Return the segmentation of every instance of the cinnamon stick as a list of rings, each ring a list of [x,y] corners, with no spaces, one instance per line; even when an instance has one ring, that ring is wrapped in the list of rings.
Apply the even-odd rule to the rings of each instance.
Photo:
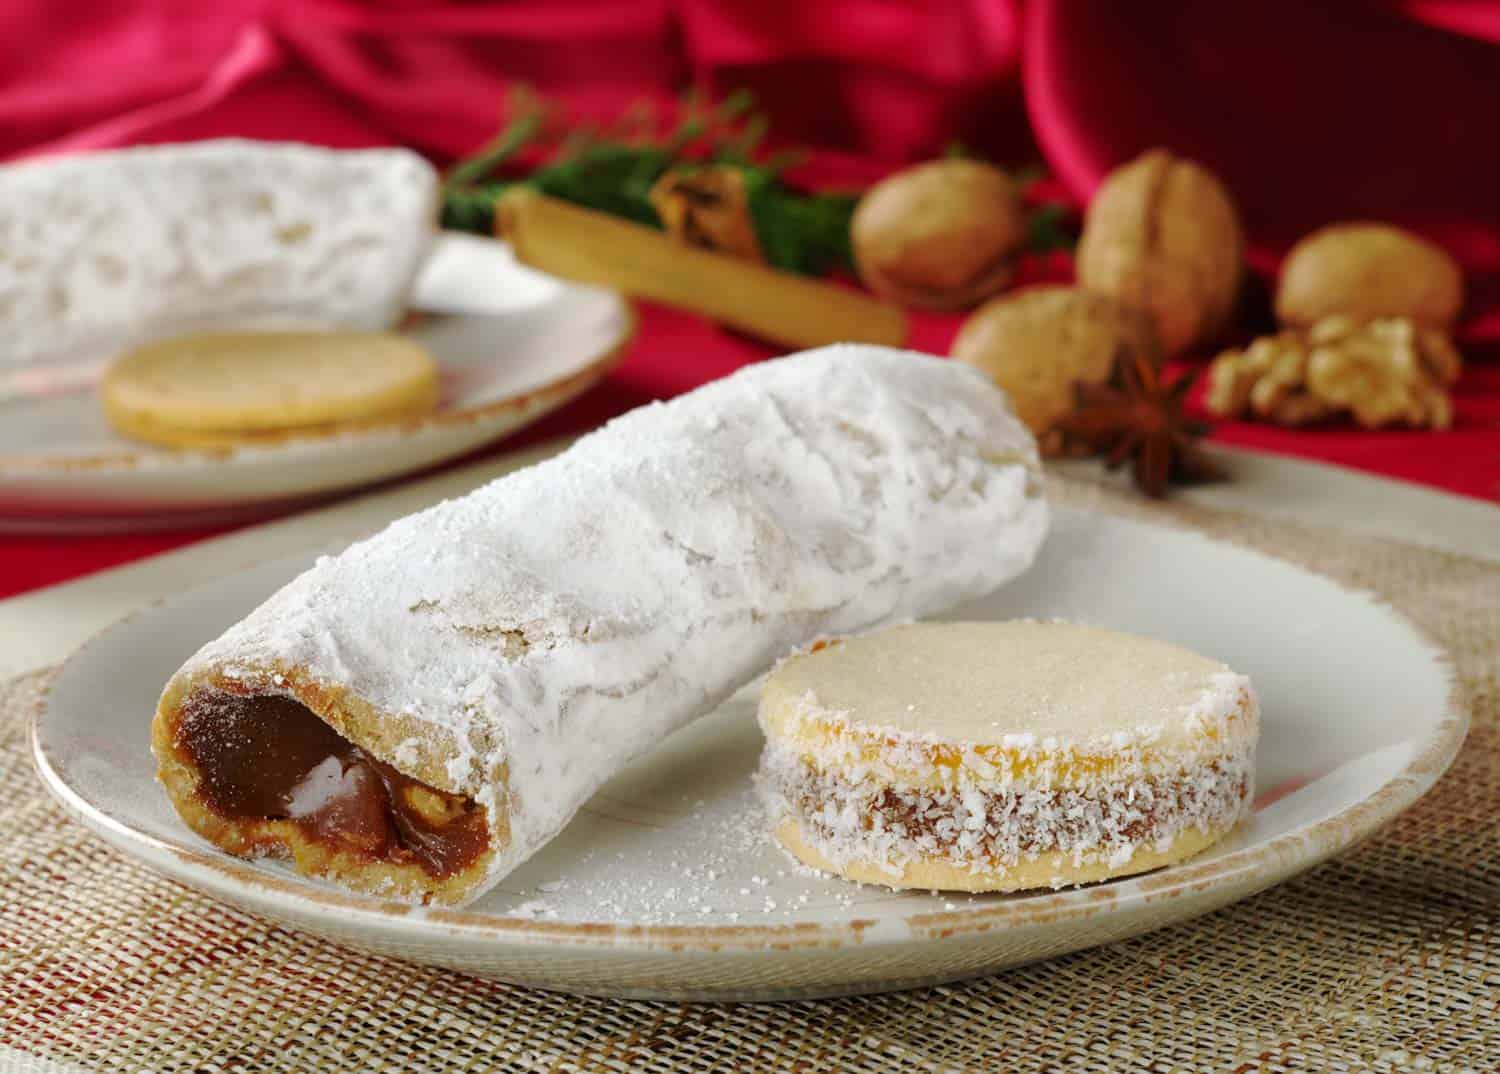
[[[783,272],[739,258],[681,243],[655,230],[520,187],[505,194],[496,207],[496,233],[510,242],[519,261],[545,272],[698,313],[765,340],[799,349],[839,342],[858,342],[899,346],[907,339],[905,312],[853,290]]]

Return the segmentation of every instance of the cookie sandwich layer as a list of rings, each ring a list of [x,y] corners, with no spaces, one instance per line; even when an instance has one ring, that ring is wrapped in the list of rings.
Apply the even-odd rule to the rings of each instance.
[[[780,842],[806,863],[859,880],[896,886],[984,891],[1078,884],[1155,868],[1197,853],[1232,829],[1251,797],[1259,709],[1248,680],[1224,665],[1163,642],[1063,622],[912,624],[831,644],[784,661],[763,688],[759,717],[768,739],[759,774]]]

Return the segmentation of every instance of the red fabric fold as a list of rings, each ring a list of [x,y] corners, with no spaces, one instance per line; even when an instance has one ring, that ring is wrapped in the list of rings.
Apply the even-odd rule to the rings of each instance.
[[[1332,221],[1371,218],[1411,227],[1445,244],[1481,283],[1475,304],[1491,302],[1488,277],[1500,273],[1500,204],[1494,195],[1500,171],[1500,140],[1485,136],[1486,117],[1500,115],[1500,49],[1493,43],[1422,23],[1397,6],[1341,4],[1315,5],[1276,0],[1256,4],[1102,5],[1084,0],[1052,0],[1032,5],[1027,41],[1026,94],[1037,132],[1049,160],[1074,192],[1086,196],[1112,167],[1148,146],[1162,144],[1204,163],[1225,179],[1239,201],[1262,266],[1311,229]],[[1452,5],[1417,5],[1427,18],[1454,22]],[[1490,4],[1488,30],[1500,30],[1500,13]]]

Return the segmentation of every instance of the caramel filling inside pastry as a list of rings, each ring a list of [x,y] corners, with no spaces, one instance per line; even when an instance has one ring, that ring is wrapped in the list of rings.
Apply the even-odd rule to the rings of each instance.
[[[351,743],[299,703],[286,697],[242,696],[217,691],[196,694],[185,706],[176,735],[177,746],[189,757],[199,773],[197,796],[206,807],[227,820],[282,820],[296,823],[308,838],[368,861],[418,865],[431,877],[442,879],[463,871],[488,848],[489,836],[484,813],[471,798],[442,791],[404,775]]]

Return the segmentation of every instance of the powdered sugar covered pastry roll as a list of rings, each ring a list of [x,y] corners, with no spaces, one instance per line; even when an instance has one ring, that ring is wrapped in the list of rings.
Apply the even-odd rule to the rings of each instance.
[[[931,613],[1000,585],[1030,565],[1048,520],[1034,443],[996,387],[964,365],[884,348],[840,346],[762,363],[668,403],[646,406],[614,421],[556,458],[405,519],[313,567],[188,661],[166,686],[152,730],[161,779],[183,819],[201,834],[233,854],[289,854],[302,872],[330,877],[360,891],[455,904],[474,898],[553,837],[609,776],[789,652],[817,638]]]

